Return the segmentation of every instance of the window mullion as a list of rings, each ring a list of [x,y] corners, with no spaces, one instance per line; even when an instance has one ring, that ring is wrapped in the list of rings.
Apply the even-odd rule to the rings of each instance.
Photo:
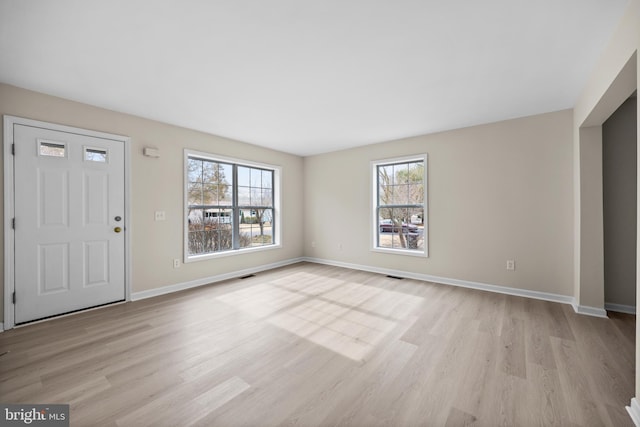
[[[233,217],[232,221],[233,227],[233,249],[239,249],[240,247],[239,235],[240,231],[239,226],[240,226],[239,222],[238,196],[238,180],[237,165],[233,163],[232,168],[232,213]]]
[[[375,220],[376,224],[375,225],[375,229],[376,247],[380,247],[380,235],[379,231],[380,223],[380,217],[381,203],[380,196],[381,198],[380,191],[380,167],[379,164],[376,168],[376,190],[375,188],[376,196],[376,215]]]
[[[375,229],[376,247],[380,247],[380,235],[378,231],[379,231],[380,223],[380,210],[381,208],[378,204],[376,211],[376,215],[375,220],[376,224],[375,225]]]
[[[275,208],[275,174],[273,171],[271,174],[271,217],[271,242],[275,244],[276,228],[277,226],[275,222],[276,215]]]

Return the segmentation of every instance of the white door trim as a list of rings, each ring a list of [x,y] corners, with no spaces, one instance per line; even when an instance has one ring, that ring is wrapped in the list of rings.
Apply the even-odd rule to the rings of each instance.
[[[12,299],[12,295],[15,290],[14,250],[15,246],[15,234],[12,225],[12,221],[15,216],[14,196],[14,164],[12,150],[12,146],[14,139],[14,125],[20,124],[35,127],[39,127],[52,130],[108,139],[124,143],[125,205],[124,217],[125,239],[125,301],[131,301],[131,254],[130,247],[131,235],[130,184],[131,168],[130,164],[131,142],[129,137],[45,122],[12,116],[4,115],[3,151],[4,173],[4,289],[4,330],[12,329],[15,325],[14,306]]]

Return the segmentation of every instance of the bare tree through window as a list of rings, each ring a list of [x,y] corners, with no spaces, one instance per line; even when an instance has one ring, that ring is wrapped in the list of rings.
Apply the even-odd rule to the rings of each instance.
[[[274,170],[242,165],[193,155],[188,157],[186,162],[187,236],[186,240],[188,256],[199,255],[244,248],[269,245],[274,243],[273,231],[276,225],[274,219]]]
[[[382,248],[424,250],[424,226],[425,166],[424,159],[398,162],[376,164],[377,200],[376,208],[377,212],[377,246]]]

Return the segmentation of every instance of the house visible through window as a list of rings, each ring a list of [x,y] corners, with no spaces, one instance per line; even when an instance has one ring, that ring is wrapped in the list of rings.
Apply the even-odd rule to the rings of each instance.
[[[274,246],[278,244],[278,212],[276,188],[279,177],[279,168],[266,165],[243,164],[233,160],[213,157],[203,153],[185,151],[186,211],[185,238],[186,260],[201,258],[227,252]]]
[[[374,222],[374,250],[421,255],[427,255],[426,190],[426,154],[418,157],[414,157],[379,161],[372,164],[374,200],[373,212]]]

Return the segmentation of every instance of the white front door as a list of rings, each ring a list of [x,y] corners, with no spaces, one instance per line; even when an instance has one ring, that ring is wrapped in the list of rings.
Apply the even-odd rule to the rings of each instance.
[[[17,324],[125,299],[125,258],[124,217],[125,209],[124,142],[115,140],[14,123],[14,136],[15,276],[15,294],[14,317]]]

